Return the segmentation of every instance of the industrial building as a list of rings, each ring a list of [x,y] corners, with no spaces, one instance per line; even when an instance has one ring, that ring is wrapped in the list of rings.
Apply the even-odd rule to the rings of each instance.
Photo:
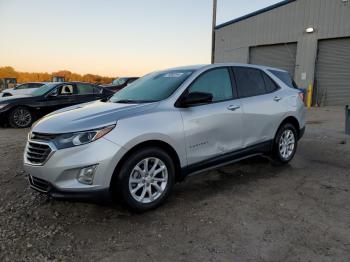
[[[341,105],[350,104],[350,0],[287,0],[217,26],[215,30],[215,63],[232,62],[265,65],[284,69],[290,72],[296,82],[300,87],[313,89],[313,105]]]

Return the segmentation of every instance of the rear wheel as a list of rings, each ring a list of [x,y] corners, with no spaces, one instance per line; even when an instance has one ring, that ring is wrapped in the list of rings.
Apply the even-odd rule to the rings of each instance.
[[[123,202],[125,204],[132,210],[140,212],[149,210],[157,207],[163,203],[171,193],[174,184],[175,170],[174,164],[170,156],[163,150],[159,148],[145,148],[133,153],[124,163],[120,171],[117,184],[117,191]]]
[[[9,123],[11,127],[16,128],[24,128],[28,127],[32,124],[34,117],[32,113],[28,108],[22,107],[18,107],[14,109],[9,113]]]
[[[274,158],[278,163],[283,164],[290,162],[293,158],[296,152],[297,147],[297,143],[298,139],[296,129],[293,124],[287,123],[280,127],[280,128],[277,133],[274,141],[273,154]]]

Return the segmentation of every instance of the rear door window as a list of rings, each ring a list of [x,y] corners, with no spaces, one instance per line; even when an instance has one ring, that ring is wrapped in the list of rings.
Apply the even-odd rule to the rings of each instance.
[[[261,72],[263,76],[265,84],[265,88],[267,93],[271,93],[279,89],[278,85],[266,74],[263,72]]]
[[[74,94],[74,86],[71,84],[64,84],[58,88],[58,94],[61,96],[69,96]]]
[[[266,93],[265,86],[265,84],[263,76],[260,70],[253,68],[238,67],[234,67],[233,69],[235,77],[237,87],[238,97],[243,98],[255,96],[262,95]]]
[[[77,94],[80,95],[90,95],[97,94],[101,93],[101,90],[95,86],[90,84],[84,83],[77,83]]]

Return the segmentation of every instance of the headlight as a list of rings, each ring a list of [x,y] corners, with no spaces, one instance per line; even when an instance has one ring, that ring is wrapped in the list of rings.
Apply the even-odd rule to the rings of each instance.
[[[107,134],[112,130],[113,130],[116,125],[113,125],[98,129],[87,131],[78,132],[74,133],[62,134],[58,136],[53,140],[55,144],[58,149],[62,149],[76,146],[83,145],[89,143],[90,143],[101,138]]]
[[[7,106],[9,104],[0,104],[0,109],[1,109]]]

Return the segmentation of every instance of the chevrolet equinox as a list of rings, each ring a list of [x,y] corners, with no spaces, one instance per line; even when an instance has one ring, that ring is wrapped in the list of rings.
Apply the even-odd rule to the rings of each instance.
[[[53,112],[36,122],[28,135],[28,139],[24,154],[24,165],[28,175],[31,187],[54,198],[95,198],[108,195],[120,200],[130,208],[136,211],[144,211],[157,207],[166,200],[176,182],[183,180],[186,176],[257,155],[268,155],[281,164],[289,162],[294,157],[298,141],[305,131],[305,111],[302,96],[287,72],[277,69],[260,66],[240,64],[215,64],[175,68],[151,73],[137,80],[117,93],[109,99],[72,106]]]

